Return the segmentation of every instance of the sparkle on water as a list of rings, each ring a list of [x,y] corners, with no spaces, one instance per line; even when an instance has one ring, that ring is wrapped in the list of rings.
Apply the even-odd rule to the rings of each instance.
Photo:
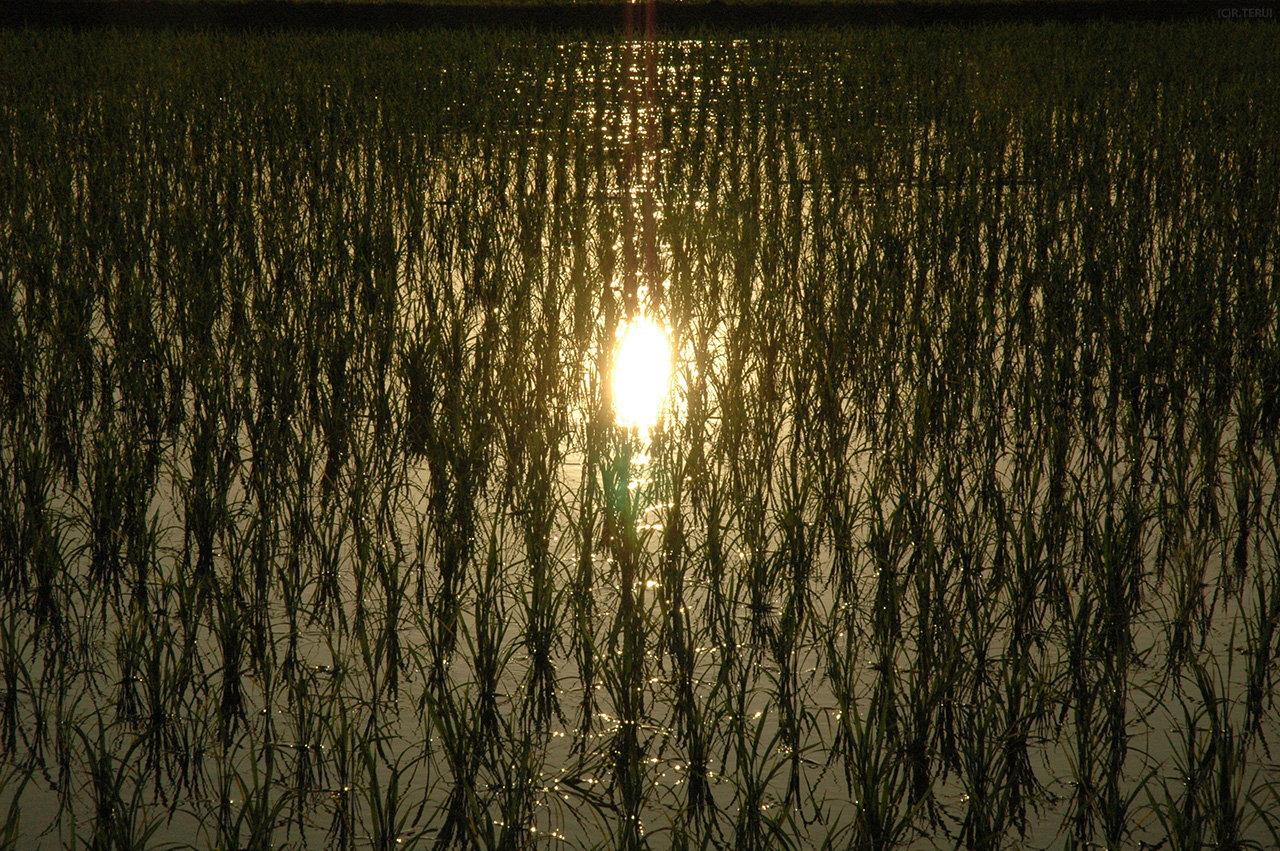
[[[621,334],[613,372],[613,396],[616,419],[619,424],[644,430],[650,429],[657,423],[660,411],[669,391],[671,364],[670,349],[666,334],[662,326],[648,317],[640,316],[629,323]]]

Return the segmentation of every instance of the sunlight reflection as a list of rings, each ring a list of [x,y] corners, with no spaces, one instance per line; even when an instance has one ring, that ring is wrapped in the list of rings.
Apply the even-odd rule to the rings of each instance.
[[[669,393],[671,366],[671,354],[667,336],[662,326],[648,317],[640,316],[627,325],[621,334],[613,374],[613,398],[617,423],[647,431],[657,423],[661,409]]]

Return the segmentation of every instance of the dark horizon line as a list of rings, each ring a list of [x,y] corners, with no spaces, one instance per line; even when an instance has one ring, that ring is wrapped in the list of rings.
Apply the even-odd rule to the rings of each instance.
[[[526,29],[561,31],[665,32],[695,29],[732,29],[902,25],[911,26],[1110,21],[1142,23],[1199,20],[1232,23],[1276,21],[1274,0],[1259,3],[1242,0],[1159,2],[1155,0],[979,0],[890,0],[886,2],[692,2],[484,3],[344,2],[305,0],[18,0],[0,5],[0,27],[166,30],[248,30]]]

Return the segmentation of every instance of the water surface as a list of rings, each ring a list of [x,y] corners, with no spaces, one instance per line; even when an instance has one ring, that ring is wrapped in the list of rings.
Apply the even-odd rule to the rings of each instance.
[[[6,35],[0,127],[0,488],[3,797],[20,844],[172,842],[202,847],[472,845],[603,847],[1016,846],[1275,842],[1274,694],[1279,592],[1276,481],[1280,389],[1275,286],[1280,159],[1270,30],[1176,25],[856,31],[654,41],[442,34],[386,36]],[[667,325],[677,374],[663,422],[647,436],[614,425],[609,374],[618,323],[642,311]]]

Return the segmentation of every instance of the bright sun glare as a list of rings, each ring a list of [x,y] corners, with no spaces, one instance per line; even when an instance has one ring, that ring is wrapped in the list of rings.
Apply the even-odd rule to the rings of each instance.
[[[621,425],[647,430],[652,428],[657,422],[660,409],[668,394],[671,366],[669,343],[662,327],[649,318],[641,316],[631,322],[621,336],[613,371],[613,395],[616,418]]]

